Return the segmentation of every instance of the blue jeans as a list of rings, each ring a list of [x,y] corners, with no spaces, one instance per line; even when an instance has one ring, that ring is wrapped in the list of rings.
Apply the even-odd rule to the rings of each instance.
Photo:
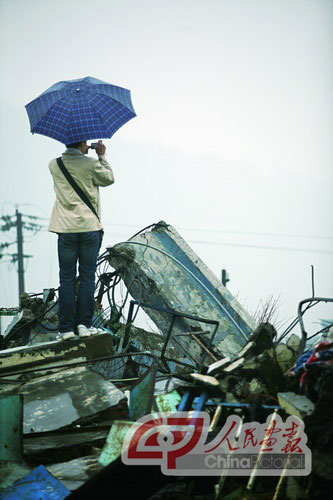
[[[91,231],[93,232],[71,233],[58,233],[58,255],[60,272],[59,305],[59,332],[74,331],[76,326],[80,323],[90,328],[94,311],[95,276],[97,259],[102,241],[102,231]],[[77,262],[79,265],[79,277],[80,281],[79,288],[76,298],[76,282]]]

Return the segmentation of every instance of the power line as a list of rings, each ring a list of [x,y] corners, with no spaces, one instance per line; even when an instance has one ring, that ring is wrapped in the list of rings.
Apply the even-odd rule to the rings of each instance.
[[[20,207],[25,206],[27,206],[32,207],[41,211],[46,215],[48,215],[48,212],[43,208],[42,207],[35,204],[29,203],[21,203],[20,201],[19,205]],[[6,205],[11,205],[15,207],[16,208],[18,204],[8,201],[4,201],[1,206],[1,209],[0,209],[3,215],[4,207]],[[44,220],[49,220],[49,217],[38,217],[39,219]],[[30,217],[35,217],[33,216],[32,216]]]
[[[313,235],[292,234],[282,233],[271,233],[261,232],[243,231],[225,230],[215,229],[199,228],[179,227],[178,230],[183,230],[199,232],[215,233],[228,234],[251,235],[256,236],[279,237],[290,238],[313,239],[325,239],[332,240],[333,236]],[[109,223],[104,224],[104,226],[132,227],[136,227],[138,225],[133,224]]]
[[[315,249],[310,248],[288,247],[271,246],[265,245],[246,244],[230,242],[218,242],[203,240],[186,240],[188,244],[201,244],[205,245],[226,246],[245,248],[259,249],[268,250],[289,251],[296,252],[315,253],[332,254],[333,250]],[[124,232],[112,232],[112,236],[119,235],[124,237]]]
[[[250,235],[257,236],[280,237],[290,238],[313,239],[325,239],[332,240],[333,236],[309,235],[292,234],[282,233],[272,233],[258,232],[242,231],[224,230],[206,229],[184,228],[179,229],[194,231],[206,232],[210,232],[227,234],[231,234]]]
[[[324,250],[320,249],[302,248],[284,247],[272,246],[258,245],[224,242],[200,241],[198,240],[188,240],[188,243],[213,245],[222,246],[243,247],[248,248],[263,249],[272,250],[287,251],[302,252],[319,253],[332,254],[333,250]]]

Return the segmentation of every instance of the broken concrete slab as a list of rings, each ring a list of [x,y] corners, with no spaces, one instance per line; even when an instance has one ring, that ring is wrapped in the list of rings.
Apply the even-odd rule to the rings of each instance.
[[[36,368],[41,368],[44,366],[48,369],[56,367],[60,365],[69,365],[75,362],[87,361],[103,357],[114,354],[113,344],[111,335],[106,333],[84,338],[77,337],[71,340],[59,342],[54,341],[45,343],[37,344],[32,346],[28,345],[4,350],[0,352],[0,376],[8,376],[27,371]]]
[[[207,373],[212,375],[220,371],[227,365],[230,363],[230,359],[231,358],[227,357],[226,358],[219,360],[212,364],[208,366]]]
[[[273,394],[286,389],[286,382],[284,378],[273,342],[276,332],[273,326],[268,323],[261,323],[251,336],[249,341],[238,354],[238,357],[231,362],[221,366],[216,375],[218,379],[231,376],[235,379],[239,379],[247,382],[248,387],[246,388],[250,394],[251,390],[250,384],[254,379],[261,385],[255,384],[256,388],[253,392],[257,393],[265,386],[264,393]],[[279,350],[280,360],[288,364],[289,360],[286,362],[281,353],[289,350],[285,345],[281,345]],[[231,390],[229,380],[220,381],[220,386],[221,390],[226,389]],[[241,388],[243,382],[239,382],[238,387]]]
[[[277,333],[273,325],[267,322],[263,322],[258,325],[254,333],[250,336],[249,341],[254,343],[251,352],[252,355],[259,354],[265,350],[270,349],[273,345],[273,340],[277,337]]]
[[[254,375],[265,385],[267,389],[269,394],[274,394],[285,389],[286,389],[286,382],[284,378],[281,370],[279,366],[275,361],[273,351],[265,351],[260,355],[255,358],[256,366]]]
[[[207,375],[196,373],[191,373],[190,375],[196,382],[200,383],[205,386],[212,387],[217,387],[219,386],[219,382],[215,377]]]
[[[291,334],[286,343],[287,346],[294,351],[295,355],[296,356],[299,351],[299,348],[301,343],[301,339],[298,335],[294,334]]]
[[[210,319],[218,321],[219,325],[213,344],[222,355],[234,356],[245,343],[256,326],[255,322],[239,303],[221,283],[181,237],[174,228],[162,221],[155,226],[152,230],[138,235],[126,242],[121,243],[109,248],[109,261],[122,277],[126,285],[130,287],[132,296],[141,302],[146,302],[151,305]],[[166,336],[169,330],[171,317],[166,313],[146,308],[145,311]],[[202,324],[186,319],[177,319],[174,324],[174,334],[202,329]],[[198,355],[198,347],[186,337],[177,337],[177,342],[181,344],[187,352],[197,359]],[[177,346],[174,336],[171,340],[172,345]],[[126,272],[122,272],[125,266]]]
[[[293,392],[287,392],[283,393],[278,393],[277,395],[280,406],[290,415],[294,415],[302,419],[307,416],[309,416],[314,412],[315,406],[313,402],[309,400],[306,396],[300,395]]]
[[[256,396],[262,394],[264,394],[266,391],[264,384],[259,381],[258,379],[254,378],[249,382],[249,392],[251,395],[252,396]]]
[[[230,365],[223,371],[237,377],[244,377],[248,380],[251,380],[256,377],[266,388],[266,392],[273,394],[279,391],[283,391],[286,387],[286,382],[279,366],[275,361],[274,349],[264,351],[262,354],[255,357],[247,357],[246,359],[241,358]]]
[[[275,348],[275,352],[277,361],[283,373],[285,373],[294,364],[296,357],[296,356],[293,352],[287,345],[283,344],[278,344]]]
[[[227,374],[229,374],[243,366],[245,361],[243,357],[240,358],[231,363],[223,369],[223,372]],[[253,369],[255,365],[253,363]],[[252,365],[251,366],[252,368]]]

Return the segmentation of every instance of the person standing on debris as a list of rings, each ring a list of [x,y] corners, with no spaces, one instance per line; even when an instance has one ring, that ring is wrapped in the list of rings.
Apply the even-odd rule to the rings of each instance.
[[[75,337],[76,331],[80,337],[87,337],[99,331],[91,326],[94,308],[95,275],[98,254],[102,243],[103,229],[100,219],[100,205],[99,186],[105,187],[114,183],[114,177],[111,167],[105,158],[106,146],[99,140],[95,147],[98,160],[86,155],[90,147],[85,140],[74,144],[68,144],[61,158],[50,160],[49,167],[53,179],[56,198],[48,229],[58,234],[58,251],[60,284],[59,291],[59,332],[55,340],[67,340]],[[79,267],[79,287],[76,298],[76,275],[77,263]]]

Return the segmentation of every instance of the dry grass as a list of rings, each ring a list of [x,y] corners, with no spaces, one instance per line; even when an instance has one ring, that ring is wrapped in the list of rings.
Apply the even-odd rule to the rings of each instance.
[[[283,327],[289,321],[284,319],[281,320],[279,317],[279,310],[281,305],[281,301],[280,296],[276,297],[270,295],[264,299],[260,300],[255,311],[252,315],[257,324],[262,323],[269,323],[274,326],[277,331]]]

